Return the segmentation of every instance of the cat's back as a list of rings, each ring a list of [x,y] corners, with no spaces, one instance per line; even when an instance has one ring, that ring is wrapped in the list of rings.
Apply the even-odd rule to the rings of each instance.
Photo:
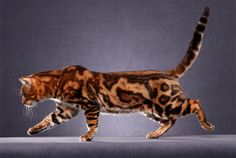
[[[146,96],[149,96],[148,92],[153,91],[155,91],[156,87],[157,88],[161,90],[162,89],[164,94],[164,92],[170,93],[169,89],[174,86],[176,87],[180,87],[178,80],[172,76],[167,73],[169,72],[161,71],[148,70],[146,71],[139,71],[119,72],[114,72],[104,73],[100,74],[100,90],[105,93],[109,93],[114,92],[114,96],[119,90],[132,92],[135,93],[146,94]],[[181,87],[177,89],[181,90]]]
[[[168,80],[177,81],[177,80],[173,75],[172,77],[168,71],[164,71],[148,70],[142,70],[140,71],[130,71],[118,72],[114,72],[102,73],[103,77],[107,80],[117,80],[124,79],[128,81],[130,83],[136,83],[134,82],[141,83],[146,82],[152,80],[160,80],[158,81],[164,80]]]

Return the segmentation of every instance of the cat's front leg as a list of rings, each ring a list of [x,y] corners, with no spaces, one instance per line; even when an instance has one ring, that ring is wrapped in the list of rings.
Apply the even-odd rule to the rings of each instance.
[[[151,139],[156,139],[164,134],[174,125],[176,120],[174,119],[166,121],[165,121],[161,123],[161,125],[157,130],[153,132],[149,132],[146,136],[146,138]]]
[[[65,122],[71,119],[78,114],[79,110],[79,109],[68,107],[61,105],[58,104],[54,112],[51,113],[47,116],[39,123],[32,127],[28,129],[27,134],[29,135],[33,135],[39,133],[40,133],[49,129],[55,126]]]
[[[86,121],[88,129],[87,133],[81,136],[80,137],[80,141],[86,142],[87,141],[91,141],[97,130],[98,124],[99,114],[100,110],[99,107],[95,106],[93,107],[92,107],[85,109],[84,113],[86,117]]]

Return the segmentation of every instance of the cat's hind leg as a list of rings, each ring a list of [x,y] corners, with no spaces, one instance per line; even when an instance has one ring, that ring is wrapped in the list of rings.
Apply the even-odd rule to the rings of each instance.
[[[208,131],[210,131],[214,130],[215,126],[208,122],[207,121],[207,120],[204,112],[200,104],[200,101],[197,99],[186,99],[184,105],[183,103],[184,109],[183,107],[182,115],[191,114],[189,113],[195,114],[202,128]]]
[[[163,135],[164,134],[174,125],[175,121],[176,120],[173,119],[169,120],[161,121],[161,125],[156,131],[150,132],[146,135],[146,138],[151,139],[155,139]]]
[[[99,106],[95,105],[85,109],[84,113],[86,118],[86,121],[88,129],[87,133],[81,136],[80,137],[80,141],[87,142],[85,141],[90,141],[92,140],[94,136],[97,131],[99,115],[100,111],[99,110]]]
[[[28,129],[27,134],[29,135],[33,135],[39,133],[40,133],[49,129],[55,126],[65,122],[71,119],[78,114],[79,111],[80,110],[75,108],[63,106],[58,104],[54,112],[51,113],[47,116],[39,123],[32,127]]]

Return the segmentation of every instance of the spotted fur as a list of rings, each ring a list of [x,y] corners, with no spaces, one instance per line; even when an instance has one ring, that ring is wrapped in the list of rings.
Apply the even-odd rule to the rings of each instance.
[[[198,23],[191,42],[186,54],[177,67],[169,71],[157,71],[153,70],[141,71],[104,73],[91,71],[84,67],[80,66],[71,66],[61,70],[56,70],[43,72],[20,78],[22,85],[21,94],[22,92],[22,101],[25,106],[31,107],[37,103],[49,99],[56,101],[56,107],[55,111],[46,116],[41,122],[29,129],[27,133],[31,135],[44,131],[50,128],[63,123],[73,118],[82,110],[86,117],[86,121],[88,128],[88,132],[80,137],[82,141],[91,141],[97,130],[99,117],[100,113],[121,113],[140,112],[144,114],[152,120],[160,122],[161,126],[155,131],[148,133],[146,137],[150,139],[159,137],[169,130],[174,124],[177,118],[189,114],[196,114],[202,128],[210,131],[214,129],[214,126],[206,121],[206,118],[198,99],[193,99],[185,98],[183,90],[180,85],[178,80],[190,67],[196,58],[200,50],[203,35],[209,14],[209,8],[206,7],[203,14]]]

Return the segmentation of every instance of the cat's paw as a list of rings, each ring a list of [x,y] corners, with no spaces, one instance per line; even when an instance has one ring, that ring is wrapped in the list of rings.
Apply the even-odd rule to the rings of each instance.
[[[44,129],[36,127],[32,127],[28,129],[27,134],[30,136],[37,134],[43,131]]]
[[[154,132],[149,132],[146,136],[147,139],[157,139],[159,136]]]
[[[208,122],[207,125],[207,130],[210,132],[214,130],[215,128],[216,127],[212,124]]]
[[[205,123],[201,124],[201,127],[206,130],[210,132],[214,130],[215,128],[216,127],[212,124],[208,122],[203,122]]]
[[[29,128],[27,132],[28,135],[31,136],[35,134],[36,134],[33,128]]]
[[[90,137],[87,135],[83,135],[81,136],[80,137],[80,141],[83,142],[87,142],[92,140],[92,137]]]

